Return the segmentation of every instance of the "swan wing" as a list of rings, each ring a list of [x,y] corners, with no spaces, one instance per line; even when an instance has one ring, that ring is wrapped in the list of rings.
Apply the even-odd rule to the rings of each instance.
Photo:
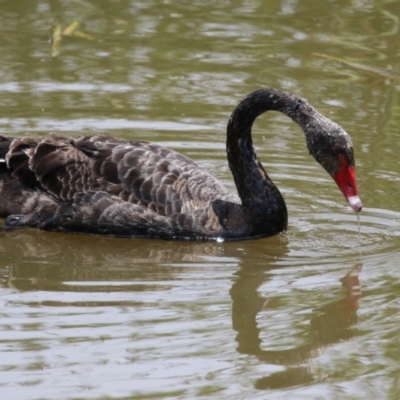
[[[96,135],[77,138],[69,138],[61,135],[53,134],[43,138],[26,138],[12,140],[5,158],[13,176],[26,186],[43,190],[62,202],[73,200],[76,193],[82,193],[103,191],[132,204],[137,204],[163,216],[195,212],[206,207],[209,203],[217,198],[238,202],[238,198],[227,190],[219,181],[189,158],[174,151],[158,145],[140,141],[133,142],[112,137]]]

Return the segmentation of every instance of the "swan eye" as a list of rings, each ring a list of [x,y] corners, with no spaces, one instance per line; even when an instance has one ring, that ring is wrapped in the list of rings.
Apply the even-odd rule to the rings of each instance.
[[[301,99],[297,99],[297,100],[293,107],[293,111],[297,111],[299,108],[302,102]]]
[[[334,155],[338,155],[340,152],[341,151],[337,148],[333,148],[332,151],[332,152]]]

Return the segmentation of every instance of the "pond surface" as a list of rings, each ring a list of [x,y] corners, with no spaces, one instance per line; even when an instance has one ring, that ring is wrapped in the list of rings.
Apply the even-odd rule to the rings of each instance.
[[[103,0],[90,1],[23,0],[1,2],[0,29],[0,134],[35,136],[55,131],[75,136],[101,132],[126,138],[154,141],[189,155],[234,190],[225,154],[225,126],[234,107],[247,93],[264,86],[283,88],[304,97],[320,111],[342,125],[352,137],[356,155],[359,190],[364,206],[359,230],[356,217],[328,175],[308,156],[300,128],[282,114],[268,113],[257,120],[252,134],[259,158],[284,195],[289,209],[289,228],[285,235],[265,239],[225,243],[193,243],[67,235],[25,230],[0,233],[0,398],[37,399],[146,399],[150,398],[209,399],[396,399],[400,398],[399,335],[400,313],[400,256],[399,89],[399,1],[377,0],[276,1],[246,0],[192,2]]]

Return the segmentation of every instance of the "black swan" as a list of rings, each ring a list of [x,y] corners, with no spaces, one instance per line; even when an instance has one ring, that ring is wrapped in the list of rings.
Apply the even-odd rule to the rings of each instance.
[[[287,209],[281,193],[266,173],[253,148],[251,130],[254,120],[261,114],[269,110],[281,111],[297,123],[304,131],[308,148],[311,154],[333,178],[355,212],[361,212],[362,205],[357,192],[353,149],[350,137],[340,126],[320,114],[307,102],[292,94],[268,88],[255,91],[243,99],[233,112],[227,127],[227,156],[239,195],[230,192],[211,175],[186,156],[158,145],[141,141],[131,141],[99,135],[71,138],[56,134],[38,138],[25,137],[19,138],[0,136],[0,217],[5,218],[4,228],[29,227],[47,230],[93,234],[199,240],[241,239],[274,235],[287,229]]]

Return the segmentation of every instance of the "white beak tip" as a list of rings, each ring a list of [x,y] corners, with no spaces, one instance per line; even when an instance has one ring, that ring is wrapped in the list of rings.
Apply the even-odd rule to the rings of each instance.
[[[361,201],[359,197],[357,196],[351,196],[347,198],[349,204],[353,210],[357,213],[361,212],[363,206]]]

